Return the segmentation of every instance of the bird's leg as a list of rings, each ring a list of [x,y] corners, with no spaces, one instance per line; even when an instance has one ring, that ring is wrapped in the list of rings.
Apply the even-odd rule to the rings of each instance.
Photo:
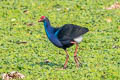
[[[73,42],[70,43],[76,44],[76,48],[74,54],[74,59],[77,67],[79,67],[79,61],[77,56],[78,44],[79,43]]]
[[[74,54],[74,59],[76,63],[76,66],[79,67],[79,61],[77,56],[78,44],[76,42],[76,48]]]
[[[64,69],[68,68],[67,67],[67,65],[69,57],[67,50],[65,50],[66,54],[66,60],[64,65]]]

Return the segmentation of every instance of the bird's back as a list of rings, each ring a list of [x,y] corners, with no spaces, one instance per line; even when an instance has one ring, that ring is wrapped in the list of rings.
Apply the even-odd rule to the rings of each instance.
[[[90,30],[87,29],[89,28],[82,27],[72,24],[65,24],[64,26],[58,29],[57,29],[55,33],[60,41],[63,45],[64,49],[65,48],[69,47],[73,45],[71,42],[72,41],[79,39],[78,38],[81,39],[83,38],[81,36]],[[79,41],[80,41],[81,40],[79,40]]]
[[[78,37],[84,34],[89,31],[88,28],[82,27],[72,24],[66,24],[62,27],[61,28],[60,30],[59,28],[59,32],[57,36],[58,36],[58,39],[63,40],[69,39],[73,39]]]

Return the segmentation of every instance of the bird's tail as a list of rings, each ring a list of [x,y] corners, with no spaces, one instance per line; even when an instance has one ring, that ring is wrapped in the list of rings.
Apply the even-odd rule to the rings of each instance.
[[[84,27],[80,30],[82,30],[83,34],[89,31],[89,29]]]

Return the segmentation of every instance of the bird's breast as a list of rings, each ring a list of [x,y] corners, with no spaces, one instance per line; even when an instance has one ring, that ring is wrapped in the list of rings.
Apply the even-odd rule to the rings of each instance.
[[[59,40],[58,39],[53,33],[49,32],[46,31],[46,35],[47,33],[48,38],[55,46],[59,47],[63,47],[63,46]]]

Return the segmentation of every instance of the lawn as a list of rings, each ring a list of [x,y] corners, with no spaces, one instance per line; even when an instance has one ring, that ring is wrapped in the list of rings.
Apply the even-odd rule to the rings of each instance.
[[[13,71],[17,71],[25,75],[25,78],[22,80],[120,80],[120,9],[118,9],[106,10],[105,8],[110,6],[115,3],[115,0],[50,0],[0,0],[0,75],[4,73],[7,73]],[[83,65],[79,68],[76,68],[73,55],[75,47],[75,46],[72,47],[68,49],[68,50],[70,57],[68,65],[68,68],[64,70],[62,69],[64,64],[66,55],[65,54],[64,50],[58,48],[53,45],[47,38],[43,25],[43,23],[38,23],[38,21],[41,16],[46,16],[50,19],[51,23],[52,26],[57,27],[61,26],[65,24],[74,24],[86,27],[90,30],[89,31],[88,33],[84,35],[84,39],[83,40],[79,45],[78,55],[80,62]],[[48,61],[48,63],[45,62]]]

